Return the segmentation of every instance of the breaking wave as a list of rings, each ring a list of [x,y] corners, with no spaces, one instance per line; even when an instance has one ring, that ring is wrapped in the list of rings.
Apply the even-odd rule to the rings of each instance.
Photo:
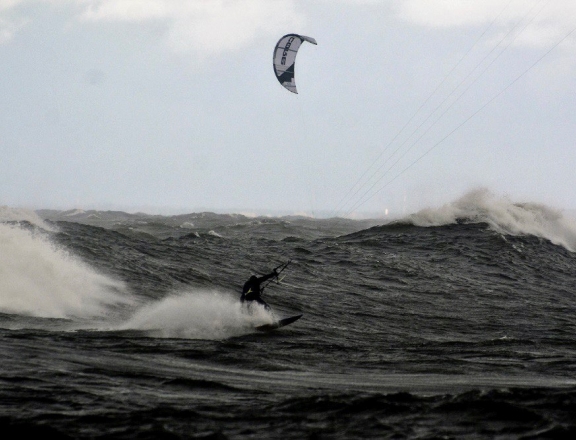
[[[459,222],[486,223],[497,232],[510,235],[531,235],[547,239],[553,243],[564,247],[572,252],[576,252],[576,221],[564,215],[561,211],[536,203],[515,203],[504,197],[498,197],[485,189],[478,189],[468,193],[459,199],[436,209],[424,209],[404,219],[416,226],[427,227],[454,224]]]
[[[0,300],[0,312],[4,313],[46,318],[85,318],[100,317],[109,313],[111,306],[128,303],[127,296],[124,290],[124,284],[96,271],[77,257],[52,243],[45,232],[21,227],[17,224],[0,224]],[[11,221],[18,221],[16,213],[12,212]],[[32,216],[25,221],[36,220]],[[35,224],[43,224],[41,220]]]

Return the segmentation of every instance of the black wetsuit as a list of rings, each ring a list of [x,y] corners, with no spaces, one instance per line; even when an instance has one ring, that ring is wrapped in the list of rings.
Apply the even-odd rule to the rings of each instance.
[[[246,301],[255,301],[263,306],[268,309],[269,307],[264,301],[261,297],[261,283],[277,275],[277,271],[275,271],[267,275],[260,277],[253,276],[244,284],[241,297],[241,302],[243,303]]]

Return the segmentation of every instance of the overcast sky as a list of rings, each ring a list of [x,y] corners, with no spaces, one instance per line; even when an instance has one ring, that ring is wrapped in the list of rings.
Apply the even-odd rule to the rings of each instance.
[[[101,209],[171,213],[193,211],[327,213],[350,216],[363,212],[396,214],[446,203],[479,186],[518,202],[536,202],[562,209],[576,209],[576,31],[576,2],[572,0],[113,0],[0,0],[0,204],[16,208]],[[272,51],[279,38],[290,32],[314,37],[319,45],[303,44],[295,61],[298,96],[279,85],[272,70]]]

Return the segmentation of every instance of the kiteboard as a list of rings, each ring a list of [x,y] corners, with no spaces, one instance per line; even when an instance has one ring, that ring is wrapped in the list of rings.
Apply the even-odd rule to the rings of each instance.
[[[255,327],[256,330],[262,332],[268,332],[282,327],[290,324],[296,321],[304,315],[301,314],[299,315],[298,315],[286,318],[280,320],[270,324],[266,324]]]

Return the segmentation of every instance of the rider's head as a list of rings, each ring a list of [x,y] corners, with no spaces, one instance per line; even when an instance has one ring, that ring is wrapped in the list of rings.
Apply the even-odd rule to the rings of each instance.
[[[254,275],[252,275],[249,280],[250,281],[252,282],[257,280],[257,277]]]

